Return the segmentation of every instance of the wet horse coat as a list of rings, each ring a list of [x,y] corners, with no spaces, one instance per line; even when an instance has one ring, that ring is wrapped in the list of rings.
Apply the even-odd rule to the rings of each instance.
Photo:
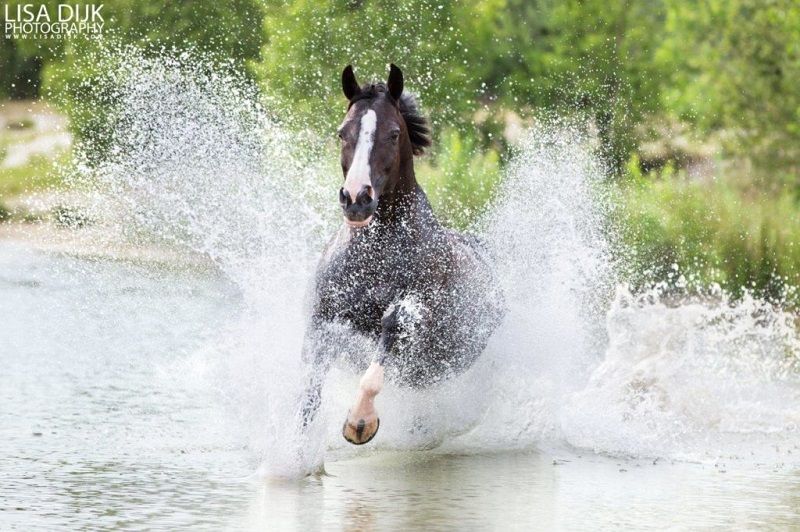
[[[372,401],[382,387],[384,375],[397,384],[408,386],[429,386],[469,368],[485,347],[502,316],[502,299],[476,240],[443,227],[435,217],[425,193],[416,181],[412,158],[430,144],[426,122],[419,116],[413,97],[402,93],[402,74],[393,64],[388,83],[358,87],[350,67],[343,72],[343,87],[350,104],[341,130],[344,183],[339,196],[345,220],[326,248],[318,268],[313,291],[313,309],[304,345],[304,358],[312,364],[312,374],[303,406],[304,423],[309,423],[318,408],[324,375],[332,363],[343,358],[341,353],[363,344],[353,341],[356,334],[375,340],[375,346],[370,353],[350,353],[349,361],[364,373],[355,404],[345,423],[344,436],[357,445],[371,440],[380,424]]]

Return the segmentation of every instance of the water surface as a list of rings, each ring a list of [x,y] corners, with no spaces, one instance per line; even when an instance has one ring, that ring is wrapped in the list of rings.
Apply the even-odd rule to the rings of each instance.
[[[712,528],[800,526],[800,473],[792,464],[735,459],[696,463],[654,458],[615,458],[561,445],[535,444],[513,451],[392,450],[380,448],[346,448],[330,442],[324,473],[287,480],[266,476],[259,468],[263,456],[230,424],[231,411],[197,355],[242,308],[241,294],[214,270],[83,258],[37,250],[22,242],[0,241],[0,366],[0,529],[172,529],[191,526],[201,529],[314,529],[573,528],[648,527]]]

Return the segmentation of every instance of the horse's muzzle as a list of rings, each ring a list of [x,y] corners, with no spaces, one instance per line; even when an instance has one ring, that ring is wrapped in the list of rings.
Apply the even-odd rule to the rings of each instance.
[[[357,195],[354,202],[349,191],[341,187],[339,194],[339,201],[342,208],[346,223],[354,227],[362,227],[368,225],[377,208],[378,202],[377,198],[373,197],[374,189],[369,186],[364,186]]]

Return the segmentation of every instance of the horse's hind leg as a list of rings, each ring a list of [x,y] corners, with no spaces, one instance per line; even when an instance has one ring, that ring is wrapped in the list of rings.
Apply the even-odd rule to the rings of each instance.
[[[343,436],[349,442],[358,445],[367,443],[375,436],[381,423],[374,405],[374,398],[381,392],[384,382],[384,367],[389,360],[405,342],[401,341],[410,337],[421,320],[422,315],[419,302],[412,298],[407,298],[394,304],[385,312],[381,322],[381,334],[379,344],[379,352],[361,378],[354,405],[349,411],[343,427]]]

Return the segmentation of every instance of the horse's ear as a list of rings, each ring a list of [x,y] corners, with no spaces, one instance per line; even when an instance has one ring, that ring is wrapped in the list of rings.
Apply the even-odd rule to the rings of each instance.
[[[360,91],[360,88],[357,82],[351,65],[347,65],[342,73],[342,87],[344,94],[348,100],[352,100]]]
[[[387,83],[387,85],[390,95],[398,102],[403,91],[403,84],[404,84],[402,71],[395,65],[391,63],[390,67],[390,71]]]

